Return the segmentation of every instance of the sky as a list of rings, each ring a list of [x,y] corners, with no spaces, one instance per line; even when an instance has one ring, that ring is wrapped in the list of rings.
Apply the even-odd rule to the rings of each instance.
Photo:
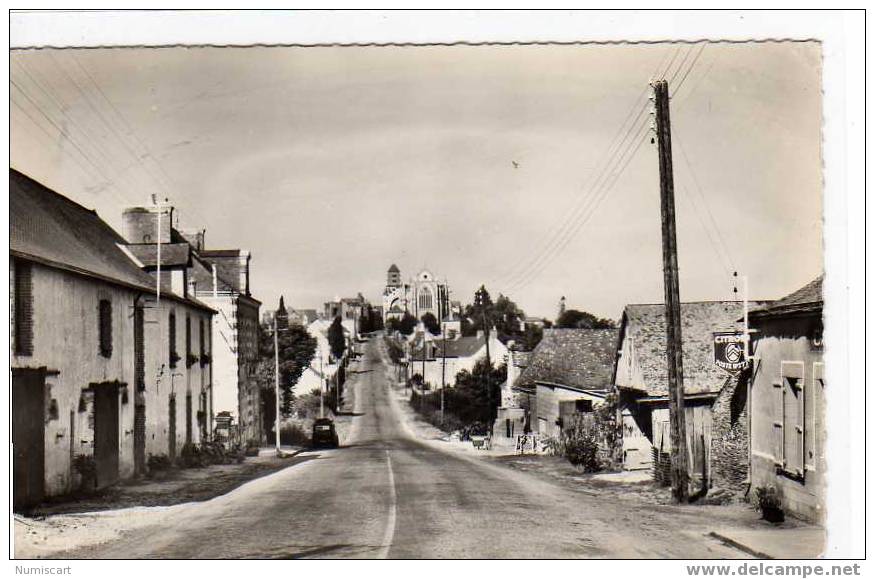
[[[170,199],[182,229],[205,229],[208,248],[244,248],[252,252],[251,290],[267,309],[275,307],[281,293],[292,307],[315,308],[337,296],[364,295],[379,304],[388,266],[398,264],[405,279],[425,268],[449,282],[453,298],[469,304],[478,285],[509,296],[530,315],[554,318],[562,295],[570,307],[618,320],[625,304],[663,302],[663,290],[657,147],[651,143],[648,82],[663,77],[669,80],[681,300],[734,299],[732,272],[748,277],[751,298],[774,300],[799,288],[822,272],[821,49],[817,42],[754,43],[372,47],[142,48],[13,51],[11,61],[11,166],[97,212],[120,232],[122,209],[147,203],[152,193]]]

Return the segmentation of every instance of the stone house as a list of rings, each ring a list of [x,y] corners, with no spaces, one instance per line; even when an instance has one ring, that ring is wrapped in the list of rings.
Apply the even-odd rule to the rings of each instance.
[[[605,400],[610,389],[612,368],[618,333],[616,329],[546,329],[542,339],[532,352],[525,367],[516,382],[515,388],[534,392],[534,407],[530,409],[531,414],[530,421],[532,431],[544,437],[558,437],[573,415],[591,412]]]
[[[719,486],[741,491],[747,477],[745,457],[748,449],[747,418],[747,387],[749,372],[731,373],[718,367],[715,361],[715,334],[742,331],[743,305],[739,300],[681,303],[681,326],[688,458],[694,480],[704,489]],[[620,324],[620,332],[612,382],[618,392],[625,469],[652,467],[656,481],[668,482],[671,448],[668,397],[665,308],[663,304],[633,304],[625,307]],[[764,306],[767,302],[753,302],[752,307]]]
[[[204,231],[182,232],[172,226],[174,211],[172,207],[163,209],[169,214],[161,221],[161,232],[157,231],[158,207],[133,207],[123,211],[124,233],[129,243],[127,248],[153,276],[157,275],[157,242],[160,238],[162,287],[178,293],[184,290],[217,311],[211,325],[205,328],[188,326],[189,322],[178,319],[187,337],[192,332],[208,334],[212,343],[213,389],[215,416],[221,415],[223,424],[231,423],[242,441],[261,441],[263,436],[260,392],[255,376],[258,351],[258,327],[260,302],[251,295],[249,284],[250,252],[238,249],[220,250],[206,248]],[[186,364],[189,354],[198,357],[198,353],[186,352]],[[214,424],[201,428],[212,430]]]
[[[10,169],[10,355],[12,375],[14,508],[20,509],[37,503],[45,497],[72,492],[83,480],[75,465],[94,464],[98,488],[147,471],[147,455],[175,455],[185,442],[198,442],[203,434],[196,418],[212,416],[212,366],[207,355],[193,364],[171,364],[167,333],[183,334],[183,319],[194,327],[211,324],[215,311],[186,291],[185,283],[170,291],[171,279],[158,300],[155,280],[127,248],[125,239],[93,212],[16,171]],[[188,350],[209,353],[212,344],[196,332],[191,335]]]
[[[750,323],[754,331],[752,335],[753,371],[750,402],[751,424],[750,476],[752,488],[774,486],[781,496],[784,510],[798,517],[816,522],[823,522],[826,478],[825,441],[827,436],[825,406],[825,369],[823,359],[823,318],[822,275],[799,290],[760,309],[750,312]]]

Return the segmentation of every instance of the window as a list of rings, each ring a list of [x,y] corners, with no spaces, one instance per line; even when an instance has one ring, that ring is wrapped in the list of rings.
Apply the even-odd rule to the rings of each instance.
[[[21,356],[33,356],[33,297],[32,268],[31,263],[16,261],[14,268],[14,338],[15,354]]]
[[[192,343],[191,320],[189,315],[186,315],[185,322],[185,341],[186,363],[186,367],[191,367],[193,363]]]
[[[780,440],[780,460],[778,460],[780,473],[790,477],[800,479],[804,478],[805,426],[804,364],[800,362],[783,362],[781,367],[780,398],[781,405],[776,427],[780,424],[781,435]]]
[[[179,358],[176,348],[176,316],[174,311],[171,311],[169,315],[169,327],[168,331],[169,351],[169,367],[174,369]]]
[[[428,309],[433,308],[433,295],[429,287],[424,287],[420,290],[419,297],[419,308]]]
[[[112,341],[112,304],[110,300],[106,299],[99,300],[99,351],[100,355],[106,358],[111,358],[113,346]]]
[[[575,411],[579,413],[588,412],[593,412],[593,407],[592,400],[585,399],[575,400]]]
[[[201,365],[203,367],[206,363],[207,354],[206,343],[205,324],[202,318],[199,321],[199,354]]]

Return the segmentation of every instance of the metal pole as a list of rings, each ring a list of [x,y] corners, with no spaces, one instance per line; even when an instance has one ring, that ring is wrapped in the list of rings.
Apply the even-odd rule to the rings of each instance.
[[[677,248],[671,141],[669,89],[667,81],[660,80],[653,83],[657,130],[660,183],[664,283],[665,298],[669,405],[673,494],[676,501],[685,502],[689,497],[689,469],[684,399],[683,361]]]
[[[157,233],[156,237],[157,247],[157,259],[156,292],[156,304],[160,307],[161,283],[161,224],[163,209],[162,204],[156,203],[158,209],[157,220]],[[155,202],[154,196],[152,201]]]
[[[280,440],[280,388],[279,369],[278,346],[278,334],[277,319],[275,314],[274,319],[274,338],[275,360],[275,444],[276,452],[279,456],[281,453]]]
[[[446,329],[444,326],[442,333],[442,371],[441,394],[440,398],[441,424],[444,425],[445,421],[445,397],[444,390],[446,386],[445,373],[446,375]]]
[[[320,361],[320,418],[324,418],[324,398],[325,382],[327,381],[324,376],[323,363],[321,352],[321,347],[318,348],[318,353]]]

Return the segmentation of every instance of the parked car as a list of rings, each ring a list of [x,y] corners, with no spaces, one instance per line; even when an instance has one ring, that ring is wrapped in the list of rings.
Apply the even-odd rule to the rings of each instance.
[[[317,448],[324,447],[335,448],[339,447],[339,440],[333,420],[326,418],[319,418],[314,421],[312,433],[312,447]]]

